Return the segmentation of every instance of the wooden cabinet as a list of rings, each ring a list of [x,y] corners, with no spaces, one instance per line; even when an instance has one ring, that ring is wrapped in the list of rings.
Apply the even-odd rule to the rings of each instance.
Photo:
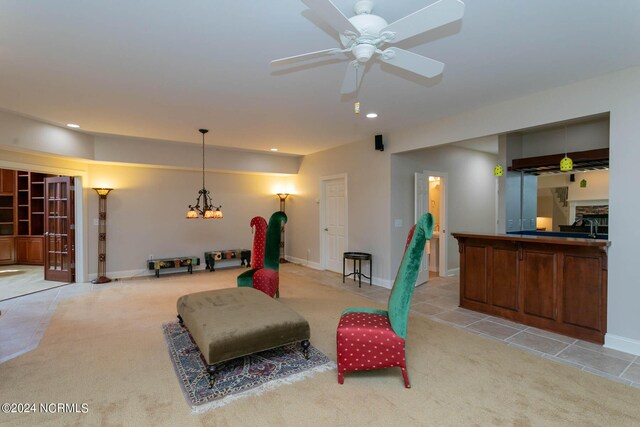
[[[15,263],[14,238],[15,237],[9,236],[0,236],[0,265],[12,264]]]
[[[15,181],[15,171],[6,169],[0,169],[0,194],[6,194],[13,195],[14,191]]]
[[[12,236],[15,232],[15,199],[14,195],[15,189],[15,171],[12,170],[0,169],[0,236]]]
[[[460,306],[466,308],[577,338],[603,344],[606,331],[607,279],[607,241],[586,239],[546,238],[516,235],[482,235],[453,233],[459,243],[460,263]]]
[[[16,211],[17,227],[15,247],[16,249],[16,263],[42,265],[44,261],[43,252],[44,214],[44,180],[51,175],[36,172],[16,171]]]
[[[19,264],[29,264],[42,265],[44,261],[43,237],[39,236],[35,236],[23,237],[19,236],[15,238],[15,246],[16,258],[15,262]]]

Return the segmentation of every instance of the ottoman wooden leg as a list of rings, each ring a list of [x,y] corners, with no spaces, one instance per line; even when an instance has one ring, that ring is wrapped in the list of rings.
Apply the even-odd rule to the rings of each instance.
[[[207,365],[207,369],[209,385],[209,389],[213,388],[213,387],[215,383],[215,373],[216,369],[215,365]]]
[[[309,340],[304,340],[301,342],[303,354],[305,358],[305,359],[309,359],[309,348],[310,344]]]

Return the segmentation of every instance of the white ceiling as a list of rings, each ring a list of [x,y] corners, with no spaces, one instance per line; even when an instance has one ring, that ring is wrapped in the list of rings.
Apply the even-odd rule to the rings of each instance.
[[[83,131],[198,143],[200,126],[212,129],[206,143],[263,151],[275,146],[285,153],[306,154],[397,129],[417,125],[437,118],[640,64],[640,1],[563,0],[467,0],[464,21],[397,44],[401,47],[446,63],[443,76],[430,81],[374,63],[366,73],[359,93],[363,112],[376,111],[380,118],[373,120],[353,114],[353,98],[338,94],[348,60],[321,60],[322,65],[299,66],[290,71],[271,71],[268,62],[273,59],[334,47],[338,44],[336,36],[299,0],[247,1],[112,0],[108,1],[63,0],[32,1],[0,0],[0,108],[58,124],[79,123]],[[392,22],[433,2],[429,0],[377,0],[374,12]],[[355,0],[333,0],[348,17]]]

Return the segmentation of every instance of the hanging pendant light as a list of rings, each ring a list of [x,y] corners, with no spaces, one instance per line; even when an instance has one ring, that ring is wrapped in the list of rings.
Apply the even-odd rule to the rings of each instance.
[[[199,129],[199,132],[202,133],[202,189],[199,190],[195,205],[189,205],[189,209],[186,215],[186,219],[195,219],[199,217],[199,215],[206,219],[212,219],[210,218],[219,219],[224,217],[221,211],[221,206],[214,206],[209,192],[205,187],[205,134],[209,131],[206,129]]]
[[[567,172],[573,170],[573,163],[572,159],[568,157],[567,152],[567,128],[565,125],[565,154],[564,158],[560,161],[560,171],[565,172]]]

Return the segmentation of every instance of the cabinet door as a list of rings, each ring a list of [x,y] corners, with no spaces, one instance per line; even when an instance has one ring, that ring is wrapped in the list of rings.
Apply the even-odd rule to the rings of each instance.
[[[563,274],[562,313],[562,321],[567,324],[604,332],[606,319],[606,272],[603,268],[603,261],[601,256],[576,255],[564,255]]]
[[[510,310],[515,312],[519,310],[518,298],[519,294],[519,263],[518,258],[519,252],[517,246],[505,247],[495,246],[492,251],[491,299],[491,305]]]
[[[0,169],[0,193],[7,194],[14,194],[15,178],[15,171],[11,170],[4,169]]]
[[[557,305],[557,261],[558,253],[532,249],[525,249],[523,256],[523,263],[521,271],[522,295],[521,294],[523,310],[526,315],[555,320],[557,313],[556,309]]]
[[[0,264],[10,264],[14,263],[14,237],[0,237]]]
[[[43,255],[43,237],[15,237],[16,257],[16,262],[20,264],[42,265],[44,260]]]
[[[462,280],[464,284],[461,290],[461,298],[463,299],[485,304],[488,302],[488,283],[487,279],[488,273],[487,253],[489,248],[483,245],[472,243],[465,243],[463,258],[464,268],[461,264],[461,271],[464,276]]]

